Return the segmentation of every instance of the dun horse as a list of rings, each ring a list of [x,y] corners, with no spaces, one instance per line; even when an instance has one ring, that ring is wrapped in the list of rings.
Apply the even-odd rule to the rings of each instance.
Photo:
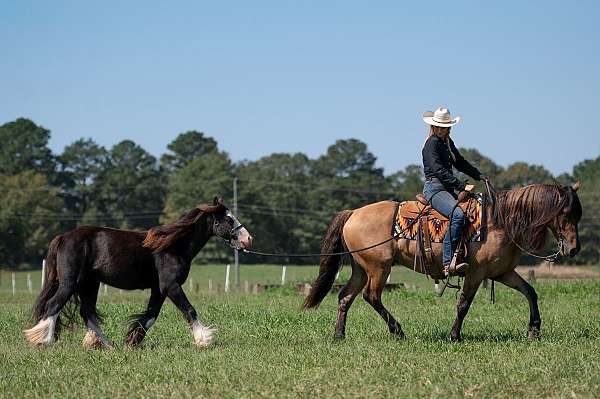
[[[209,346],[213,342],[215,329],[201,325],[195,310],[186,297],[182,287],[187,278],[192,260],[212,236],[218,236],[237,249],[245,249],[250,247],[252,239],[247,230],[223,204],[222,199],[215,198],[212,206],[202,205],[188,212],[175,222],[152,228],[147,232],[129,231],[107,228],[84,226],[55,237],[50,245],[46,259],[48,276],[33,308],[34,327],[24,332],[28,342],[39,345],[53,344],[60,325],[59,313],[70,299],[75,299],[87,330],[83,345],[97,348],[112,347],[100,328],[101,319],[96,308],[97,296],[100,282],[125,290],[150,289],[151,295],[145,312],[134,317],[126,337],[128,345],[136,345],[142,342],[149,328],[155,323],[165,299],[169,298],[183,314],[191,328],[195,344],[201,347]],[[73,323],[73,311],[64,315]]]
[[[544,247],[548,228],[559,243],[561,255],[573,257],[580,251],[578,224],[582,215],[582,208],[576,192],[580,186],[579,182],[572,187],[538,184],[498,193],[487,211],[487,238],[482,242],[469,243],[468,262],[471,267],[466,273],[463,287],[457,306],[457,315],[451,331],[451,340],[456,341],[460,340],[462,324],[479,286],[483,279],[492,279],[518,291],[527,298],[530,308],[528,335],[531,340],[539,336],[541,323],[535,289],[518,275],[515,269],[523,248],[539,251]],[[352,273],[350,280],[340,292],[335,337],[344,338],[347,313],[356,296],[362,291],[364,298],[386,322],[391,334],[400,337],[405,337],[400,325],[381,302],[381,294],[394,261],[412,269],[417,242],[401,239],[361,252],[353,253],[351,261]],[[368,205],[360,209],[343,211],[337,214],[324,237],[322,254],[364,248],[389,238],[396,202],[385,201]],[[308,309],[317,306],[324,298],[331,288],[341,261],[341,256],[321,257],[319,274],[303,306]],[[441,275],[441,260],[442,244],[433,244],[436,274]]]

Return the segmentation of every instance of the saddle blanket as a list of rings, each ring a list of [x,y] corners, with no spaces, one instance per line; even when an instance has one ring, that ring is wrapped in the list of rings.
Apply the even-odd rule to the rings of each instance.
[[[399,203],[394,225],[394,233],[399,239],[416,240],[419,234],[419,225],[418,216],[425,206],[417,201],[406,201]],[[468,222],[465,237],[467,242],[477,242],[482,240],[485,226],[485,198],[483,194],[477,194],[470,197],[469,200],[463,202],[459,205],[467,217]],[[431,243],[442,243],[449,224],[449,219],[430,207],[429,208],[421,216],[427,216],[428,230]]]

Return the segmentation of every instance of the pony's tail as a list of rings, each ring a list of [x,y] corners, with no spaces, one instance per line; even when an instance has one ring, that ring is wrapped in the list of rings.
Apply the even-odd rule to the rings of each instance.
[[[336,255],[332,256],[322,256],[320,260],[320,266],[319,273],[310,291],[303,304],[302,308],[306,309],[318,306],[332,288],[335,278],[340,266],[342,255]],[[343,227],[352,214],[352,210],[346,210],[338,213],[334,218],[324,237],[321,252],[326,253],[342,252],[345,248],[345,243],[343,237]]]
[[[54,296],[58,289],[59,283],[57,272],[57,256],[58,248],[62,241],[63,237],[62,235],[57,235],[51,242],[46,257],[46,272],[44,284],[36,300],[32,310],[32,316],[33,322],[37,324],[44,316],[46,308],[47,302]]]

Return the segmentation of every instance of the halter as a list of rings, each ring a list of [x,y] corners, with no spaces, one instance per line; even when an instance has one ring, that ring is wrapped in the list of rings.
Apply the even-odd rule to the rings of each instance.
[[[244,225],[235,219],[235,217],[232,217],[232,220],[237,221],[238,225],[233,227],[230,231],[229,234],[229,239],[226,239],[217,234],[217,236],[228,243],[229,246],[233,249],[237,250],[241,250],[243,249],[238,247],[234,245],[233,246],[234,237],[237,238],[236,236],[236,232],[241,229],[246,227]],[[219,223],[214,217],[213,226],[213,230],[216,231],[216,227],[220,224]]]

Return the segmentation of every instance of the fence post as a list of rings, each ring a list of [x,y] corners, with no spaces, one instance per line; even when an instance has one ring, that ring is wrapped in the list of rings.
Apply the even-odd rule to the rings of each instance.
[[[340,271],[338,270],[336,274],[335,280],[336,282],[339,278]]]
[[[189,291],[192,292],[193,290],[193,279],[191,278],[189,278]]]
[[[284,264],[282,268],[281,285],[285,285],[286,274],[286,270],[287,266],[285,265]]]
[[[249,293],[249,284],[247,280],[245,280],[244,283],[244,290],[246,294]]]
[[[208,281],[208,291],[211,292],[212,290],[212,281],[210,278]]]
[[[43,287],[45,281],[45,277],[46,261],[47,260],[43,259],[42,264],[42,270],[41,283],[41,287]]]
[[[27,275],[27,284],[28,292],[31,293],[32,293],[32,286],[31,273],[28,272]]]
[[[107,295],[107,285],[105,282],[104,287],[104,295]]]
[[[225,287],[225,292],[229,292],[230,278],[230,264],[227,264],[226,269]]]
[[[15,296],[16,292],[16,276],[14,272],[13,271],[11,275],[12,279],[12,295]]]

